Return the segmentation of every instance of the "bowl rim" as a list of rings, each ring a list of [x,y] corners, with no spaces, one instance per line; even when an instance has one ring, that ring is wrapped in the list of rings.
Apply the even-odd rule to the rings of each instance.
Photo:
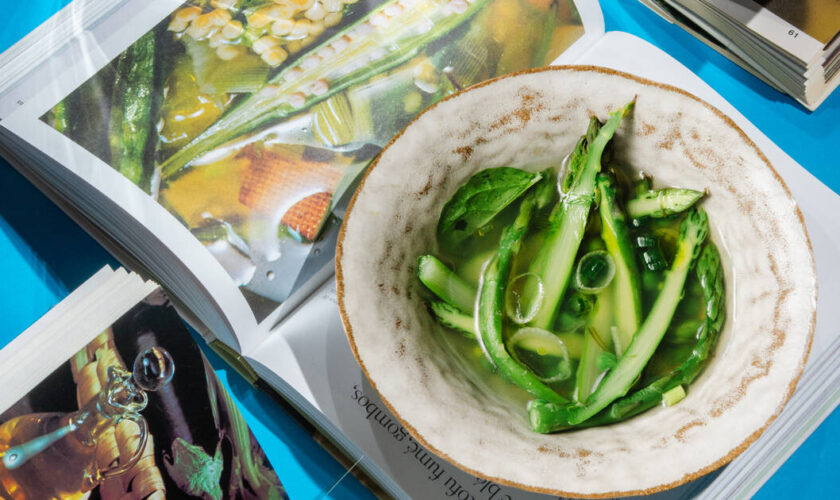
[[[414,117],[386,144],[367,168],[349,203],[338,235],[335,258],[336,293],[341,320],[353,354],[363,373],[386,407],[415,440],[427,449],[463,471],[493,482],[531,492],[575,498],[610,498],[620,496],[648,495],[673,489],[705,475],[729,463],[755,441],[779,415],[789,401],[801,377],[810,354],[816,325],[818,290],[818,281],[812,243],[800,208],[787,185],[762,151],[730,117],[704,100],[683,89],[637,76],[629,73],[595,65],[550,65],[542,67],[523,70],[495,77],[465,88],[445,97],[426,108]],[[653,486],[647,489],[585,494],[528,485],[489,475],[463,465],[432,445],[402,416],[394,409],[389,401],[380,391],[368,371],[357,350],[352,327],[349,321],[344,302],[344,277],[341,263],[344,255],[343,246],[347,224],[353,212],[356,200],[370,174],[378,164],[381,157],[405,132],[419,118],[443,103],[475,89],[490,85],[498,81],[536,73],[549,73],[558,71],[592,72],[622,77],[649,86],[680,94],[697,102],[712,112],[736,131],[749,147],[753,149],[775,178],[790,201],[804,233],[814,279],[814,298],[806,349],[801,361],[782,401],[771,416],[742,442],[716,461],[693,472],[688,472],[678,480]]]

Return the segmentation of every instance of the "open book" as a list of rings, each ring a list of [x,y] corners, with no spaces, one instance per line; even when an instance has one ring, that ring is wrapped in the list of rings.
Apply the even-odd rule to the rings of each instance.
[[[838,313],[825,306],[837,297],[840,269],[831,259],[840,246],[832,214],[840,213],[840,198],[807,173],[692,73],[658,49],[625,33],[606,33],[597,1],[486,0],[437,2],[410,0],[340,5],[306,2],[308,9],[274,10],[273,2],[76,0],[56,17],[2,56],[0,84],[0,147],[6,157],[131,268],[149,274],[165,285],[198,331],[251,381],[281,394],[392,496],[454,495],[527,497],[526,493],[479,480],[425,451],[387,411],[357,366],[340,324],[332,279],[332,257],[343,206],[362,170],[384,144],[424,107],[459,88],[518,69],[552,63],[601,65],[680,87],[711,103],[733,119],[762,150],[799,200],[813,244],[821,286],[818,323],[812,357],[796,398],[814,415],[813,398],[823,396],[822,419],[835,406],[840,394],[806,393],[808,376],[829,381],[830,357],[824,357],[834,346]],[[805,434],[767,432],[766,438],[783,440],[765,448],[777,456],[750,458],[749,453],[718,476],[703,479],[670,494],[691,495],[709,484],[723,488],[729,474],[748,473],[752,488],[758,488],[796,445],[820,420],[792,420]]]
[[[154,283],[143,281],[138,275],[106,268],[97,273],[0,352],[0,372],[6,385],[0,396],[0,496],[4,498],[86,498],[91,495],[104,499],[143,498],[288,498],[283,485],[230,397],[162,291]]]

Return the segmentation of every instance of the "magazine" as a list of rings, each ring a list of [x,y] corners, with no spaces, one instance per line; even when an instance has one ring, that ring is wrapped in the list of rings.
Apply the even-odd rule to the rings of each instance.
[[[796,2],[781,0],[760,1],[748,0],[640,0],[646,5],[666,19],[679,25],[733,61],[776,88],[789,94],[810,110],[815,110],[840,83],[837,72],[840,67],[840,5],[830,0],[815,0]]]
[[[457,90],[501,74],[550,63],[600,65],[682,88],[713,104],[736,122],[767,156],[801,204],[814,249],[821,289],[815,342],[828,348],[837,333],[830,330],[838,314],[826,306],[836,294],[840,270],[831,258],[840,247],[828,207],[840,207],[840,198],[813,178],[690,71],[650,44],[624,33],[606,33],[597,1],[480,0],[359,2],[306,2],[283,11],[272,2],[201,1],[78,0],[3,56],[0,64],[10,69],[0,83],[0,147],[9,160],[130,267],[153,276],[166,287],[184,315],[224,357],[254,384],[279,393],[337,445],[349,458],[394,497],[468,495],[478,498],[538,496],[473,477],[423,449],[385,408],[357,365],[341,327],[332,278],[334,247],[345,204],[367,163],[419,111]],[[691,495],[715,477],[707,477],[671,494]]]
[[[0,372],[9,384],[0,397],[0,495],[4,498],[77,498],[93,496],[104,499],[137,498],[224,498],[283,499],[289,496],[246,423],[163,292],[152,283],[143,281],[136,275],[104,269],[0,352]]]

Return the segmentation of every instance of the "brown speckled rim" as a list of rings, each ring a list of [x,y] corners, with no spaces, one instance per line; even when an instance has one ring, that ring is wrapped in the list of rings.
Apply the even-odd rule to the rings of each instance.
[[[383,153],[417,120],[432,109],[471,90],[493,84],[497,81],[534,73],[562,71],[592,72],[622,77],[644,85],[659,88],[685,96],[703,105],[739,133],[744,142],[753,148],[781,186],[790,201],[802,227],[809,251],[812,273],[817,277],[812,244],[805,225],[803,216],[788,187],[760,149],[755,144],[730,118],[713,106],[684,90],[668,85],[645,79],[631,74],[602,67],[589,65],[564,65],[538,68],[521,71],[487,80],[446,97],[432,105],[412,119],[383,149],[368,168],[350,202],[338,237],[335,262],[336,268],[336,289],[340,314],[353,354],[370,383],[388,409],[418,442],[431,451],[466,472],[496,483],[538,493],[577,498],[605,498],[654,494],[677,487],[707,474],[730,462],[756,440],[778,416],[792,395],[801,376],[810,353],[816,324],[817,282],[814,283],[814,309],[811,318],[806,350],[795,375],[789,383],[787,394],[776,410],[761,427],[719,459],[700,469],[686,474],[679,480],[640,490],[618,491],[590,494],[542,488],[510,481],[505,478],[490,476],[462,465],[428,443],[392,406],[377,387],[376,383],[370,376],[357,350],[352,327],[348,319],[344,302],[344,282],[342,269],[343,245],[347,223],[352,215],[357,196],[363,189],[368,176],[378,164]]]

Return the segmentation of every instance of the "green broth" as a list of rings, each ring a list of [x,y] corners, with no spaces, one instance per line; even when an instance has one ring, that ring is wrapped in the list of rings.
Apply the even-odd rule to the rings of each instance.
[[[689,273],[682,298],[665,336],[639,379],[631,388],[631,392],[670,372],[688,357],[694,344],[696,330],[704,318],[704,296],[698,277],[693,273]],[[442,327],[442,340],[461,362],[470,379],[491,397],[522,409],[533,396],[499,376],[475,339]],[[506,208],[487,225],[462,243],[455,253],[440,251],[437,256],[463,279],[477,287],[483,265],[492,255],[499,242],[501,231],[517,216],[520,200]],[[673,260],[682,213],[665,218],[628,222],[631,237],[636,234],[648,234],[656,236],[667,262]],[[567,339],[577,338],[582,344],[588,328],[592,326],[593,314],[581,318],[574,316],[575,301],[580,299],[573,283],[569,284],[551,332],[565,334]],[[511,278],[526,273],[540,248],[547,231],[549,212],[544,210],[534,221],[521,247],[515,256]],[[663,272],[645,271],[637,259],[642,295],[642,318],[647,316],[656,298],[663,280]],[[575,262],[588,252],[604,248],[597,209],[594,205],[590,211],[586,231]],[[565,380],[546,383],[549,387],[571,401],[575,401],[575,375],[580,359],[572,356],[572,376]],[[631,177],[626,171],[615,177],[624,182],[618,185],[620,205],[624,204],[633,187],[629,183]],[[504,337],[506,341],[521,327],[505,316]]]

